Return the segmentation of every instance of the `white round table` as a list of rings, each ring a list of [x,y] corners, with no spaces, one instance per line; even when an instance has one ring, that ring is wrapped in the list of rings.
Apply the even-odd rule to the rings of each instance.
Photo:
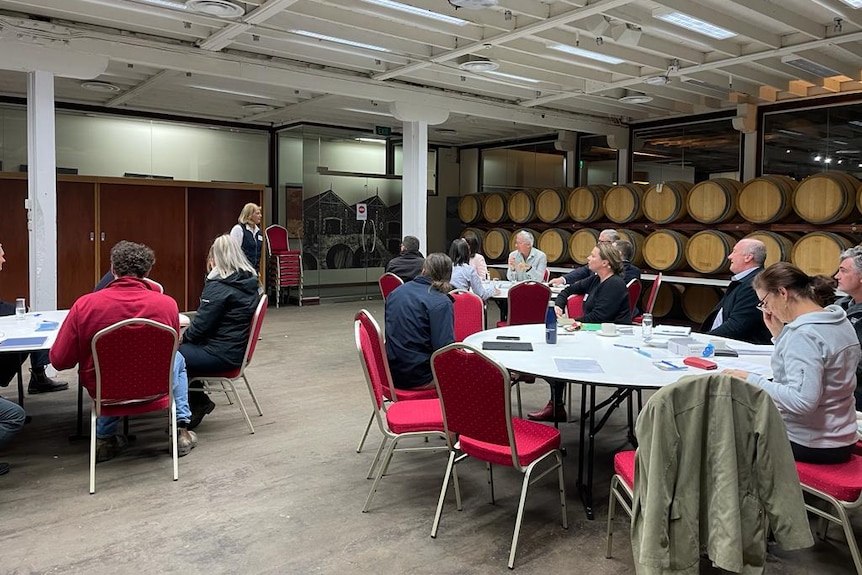
[[[658,351],[657,355],[666,357],[647,357],[637,352],[638,347],[645,352],[661,349],[646,346],[641,337],[640,327],[634,326],[631,334],[621,334],[615,337],[604,337],[593,331],[568,332],[558,327],[557,344],[545,344],[545,326],[540,324],[503,327],[479,332],[466,338],[464,343],[481,350],[482,343],[488,341],[499,342],[498,336],[517,337],[519,342],[530,342],[533,351],[482,350],[487,355],[511,370],[544,378],[552,378],[583,384],[580,412],[580,444],[578,468],[578,486],[588,518],[593,519],[592,500],[592,487],[594,463],[594,439],[612,413],[623,401],[630,400],[632,392],[640,393],[641,389],[657,389],[688,375],[706,374],[706,370],[691,367],[676,371],[664,371],[652,364],[664,360],[682,366],[682,357],[668,357],[667,350]],[[770,356],[760,355],[745,356],[740,354],[739,358],[721,357],[709,357],[721,368],[740,367],[740,361],[757,366],[771,378]],[[596,386],[606,386],[616,388],[611,396],[596,404]],[[691,337],[704,341],[715,339],[705,335],[693,333]],[[629,402],[629,425],[632,432],[633,413]],[[597,411],[606,408],[597,421]],[[734,340],[725,340],[732,348]],[[632,326],[617,326],[624,329]]]

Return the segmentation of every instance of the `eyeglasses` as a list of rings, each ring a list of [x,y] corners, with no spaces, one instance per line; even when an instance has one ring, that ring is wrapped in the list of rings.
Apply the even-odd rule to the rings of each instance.
[[[763,298],[758,301],[755,307],[759,310],[763,311],[765,307],[766,301],[770,294],[772,293],[767,293]]]

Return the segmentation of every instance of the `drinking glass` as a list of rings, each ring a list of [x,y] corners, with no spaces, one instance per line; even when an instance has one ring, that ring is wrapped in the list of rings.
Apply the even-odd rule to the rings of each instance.
[[[23,320],[27,311],[26,304],[26,298],[17,298],[16,301],[15,311],[16,315],[16,319]]]

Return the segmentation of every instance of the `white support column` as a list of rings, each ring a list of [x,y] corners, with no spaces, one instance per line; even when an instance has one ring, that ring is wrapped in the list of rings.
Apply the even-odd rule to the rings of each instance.
[[[390,109],[394,116],[403,122],[403,168],[402,191],[402,236],[411,235],[419,239],[420,249],[427,253],[427,184],[428,126],[444,122],[448,117],[448,111],[402,102],[391,102]]]
[[[28,132],[28,199],[26,204],[28,216],[30,293],[28,304],[34,311],[57,310],[57,234],[54,82],[53,73],[43,71],[30,71],[28,75],[28,100],[27,104]]]
[[[743,148],[742,172],[739,175],[739,181],[746,181],[756,177],[758,168],[756,160],[757,156],[758,146],[760,146],[760,139],[758,130],[742,134]]]

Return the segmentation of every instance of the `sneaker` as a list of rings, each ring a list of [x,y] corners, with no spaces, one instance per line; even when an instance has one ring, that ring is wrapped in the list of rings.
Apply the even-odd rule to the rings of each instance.
[[[96,462],[99,463],[112,459],[124,450],[128,444],[127,438],[122,435],[115,435],[108,438],[97,438],[96,443]]]
[[[203,404],[198,406],[193,406],[191,409],[192,413],[190,421],[187,427],[192,430],[199,426],[205,416],[211,413],[215,409],[216,405],[213,401],[207,398],[207,404]]]
[[[4,475],[8,473],[10,469],[10,468],[9,464],[4,462],[0,462],[0,475]]]
[[[185,428],[178,428],[177,433],[177,454],[179,458],[189,454],[193,448],[197,445],[197,434]]]
[[[31,375],[28,387],[28,394],[33,394],[46,393],[65,390],[68,389],[68,383],[64,382],[54,381],[47,376],[44,371],[38,372],[31,369]]]

